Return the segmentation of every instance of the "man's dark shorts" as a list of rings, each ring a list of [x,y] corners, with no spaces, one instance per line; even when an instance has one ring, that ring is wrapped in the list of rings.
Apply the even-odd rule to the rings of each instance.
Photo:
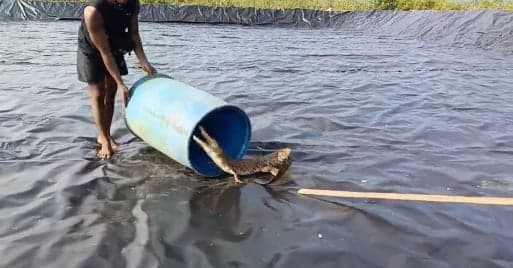
[[[83,82],[96,84],[97,83],[104,81],[105,77],[108,73],[108,71],[103,63],[102,57],[98,54],[86,54],[79,49],[77,52],[77,65],[78,79]],[[115,54],[114,57],[121,75],[125,75],[129,73],[127,67],[123,54]]]

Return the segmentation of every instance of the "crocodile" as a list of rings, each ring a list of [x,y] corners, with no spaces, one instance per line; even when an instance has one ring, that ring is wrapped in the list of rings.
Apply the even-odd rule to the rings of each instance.
[[[195,135],[192,136],[193,140],[202,148],[209,157],[220,169],[226,173],[233,175],[234,179],[236,183],[244,183],[240,180],[239,176],[253,175],[259,173],[269,173],[272,177],[269,179],[264,181],[260,180],[255,180],[256,183],[263,184],[268,184],[274,182],[283,175],[291,164],[290,156],[291,152],[291,148],[284,148],[263,156],[256,158],[250,158],[238,160],[230,159],[224,152],[215,139],[208,134],[202,126],[198,126],[200,133],[204,140]]]

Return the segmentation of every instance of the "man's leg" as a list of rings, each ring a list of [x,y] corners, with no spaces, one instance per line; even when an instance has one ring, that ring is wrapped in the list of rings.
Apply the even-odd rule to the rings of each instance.
[[[101,147],[97,154],[100,158],[106,159],[111,157],[113,153],[109,137],[109,128],[106,123],[107,121],[107,116],[105,112],[105,82],[101,82],[94,84],[89,84],[89,90],[91,97],[91,103],[93,115],[97,129],[98,133],[98,141]]]
[[[104,106],[105,120],[105,124],[108,130],[109,137],[111,146],[115,151],[117,149],[118,145],[114,139],[111,135],[110,131],[112,123],[114,111],[116,91],[117,91],[117,86],[114,80],[110,75],[106,75],[105,82],[105,91]]]

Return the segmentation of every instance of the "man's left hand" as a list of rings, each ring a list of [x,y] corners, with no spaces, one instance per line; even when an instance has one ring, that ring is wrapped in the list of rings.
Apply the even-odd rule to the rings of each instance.
[[[141,68],[142,68],[144,72],[146,72],[148,76],[152,76],[156,74],[156,70],[155,69],[149,62],[146,62],[141,64]]]

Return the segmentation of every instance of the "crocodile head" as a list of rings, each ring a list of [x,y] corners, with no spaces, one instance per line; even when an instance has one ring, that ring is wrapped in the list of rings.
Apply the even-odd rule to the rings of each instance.
[[[284,148],[279,150],[278,149],[276,159],[280,162],[281,162],[290,158],[291,150],[290,148]]]

